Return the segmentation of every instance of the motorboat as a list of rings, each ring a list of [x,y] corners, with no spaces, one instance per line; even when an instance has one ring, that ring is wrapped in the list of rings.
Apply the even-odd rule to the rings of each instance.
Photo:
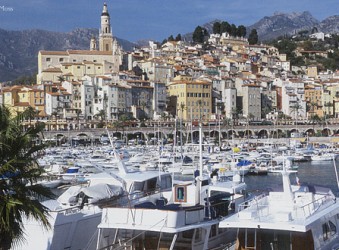
[[[333,160],[336,156],[336,154],[330,153],[320,153],[318,154],[312,155],[311,158],[312,161],[333,161]]]
[[[98,245],[97,249],[105,249],[110,247],[114,249],[126,248],[131,249],[210,249],[218,246],[227,239],[231,243],[235,237],[235,233],[227,229],[220,229],[218,225],[220,217],[224,217],[234,212],[244,199],[242,192],[246,189],[246,184],[240,181],[240,174],[237,179],[231,180],[222,180],[215,176],[201,179],[198,177],[194,180],[174,184],[171,190],[166,192],[162,192],[160,196],[154,196],[146,201],[138,203],[133,206],[105,207],[103,210],[101,221],[99,225],[98,241]]]
[[[276,171],[282,174],[283,184],[283,191],[274,191],[254,197],[253,199],[244,203],[239,206],[239,210],[236,214],[220,220],[219,228],[236,229],[237,233],[237,240],[234,249],[338,249],[339,237],[339,222],[338,218],[339,210],[339,205],[337,199],[329,188],[320,187],[308,185],[297,185],[291,185],[289,177],[290,173],[296,172],[285,168],[281,171]]]
[[[41,203],[50,210],[48,220],[51,226],[51,230],[46,230],[41,227],[40,223],[31,218],[22,222],[26,239],[21,245],[17,245],[12,249],[58,250],[61,249],[96,249],[98,236],[98,226],[101,221],[103,207],[109,205],[111,206],[132,205],[138,202],[145,202],[153,195],[158,197],[161,191],[171,190],[172,184],[172,174],[159,171],[144,171],[130,170],[120,160],[117,170],[101,168],[99,172],[84,177],[84,184],[69,187],[57,199],[44,201]],[[119,155],[115,154],[116,159],[120,159]]]
[[[194,180],[182,181],[173,183],[170,190],[163,191],[157,196],[150,197],[145,201],[126,206],[107,206],[103,208],[102,217],[99,226],[97,249],[203,249],[211,249],[220,246],[222,242],[227,241],[232,242],[235,237],[235,233],[227,229],[219,229],[219,218],[227,216],[237,210],[239,204],[246,199],[242,193],[246,189],[246,185],[242,180],[240,174],[234,176],[231,181],[218,175],[218,170],[214,170],[209,176],[203,175],[203,164],[202,155],[200,152],[200,161],[199,170],[195,171]]]

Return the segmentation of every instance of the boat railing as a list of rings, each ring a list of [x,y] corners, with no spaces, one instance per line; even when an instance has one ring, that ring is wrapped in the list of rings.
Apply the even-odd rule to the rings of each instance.
[[[328,205],[336,203],[336,199],[332,198],[334,197],[330,195],[326,195],[322,197],[304,205],[300,207],[297,207],[295,216],[298,218],[307,218],[317,211],[319,210],[326,205]]]
[[[265,193],[262,194],[260,194],[242,203],[238,206],[238,213],[250,207],[251,206],[256,205],[259,209],[259,207],[263,207],[263,205],[261,205],[259,201],[263,199],[265,197],[269,195]]]
[[[50,212],[55,213],[60,213],[66,215],[70,215],[78,213],[81,211],[92,211],[94,212],[101,209],[94,204],[86,204],[84,205],[77,205],[65,208],[58,208],[55,210],[50,211]]]

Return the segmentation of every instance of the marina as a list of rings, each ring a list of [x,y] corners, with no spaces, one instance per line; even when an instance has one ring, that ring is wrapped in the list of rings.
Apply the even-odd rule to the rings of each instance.
[[[335,12],[336,3],[326,4],[315,0],[307,5],[289,0],[275,4],[240,0],[233,3],[226,1],[173,1],[167,2],[157,1],[144,4],[127,1],[116,2],[111,6],[105,2],[71,3],[20,3],[16,1],[2,8],[0,37],[0,95],[0,250],[300,250],[339,250],[339,67],[339,17]],[[142,36],[133,42],[119,37],[124,33],[130,37]],[[259,14],[265,17],[249,25]],[[193,25],[198,24],[194,30],[185,30]],[[75,24],[77,29],[65,31]],[[32,30],[19,30],[24,26]],[[312,17],[312,8],[317,14]],[[275,12],[270,17],[267,11]],[[150,33],[155,28],[157,34]]]
[[[336,147],[330,146],[308,150],[300,145],[296,148],[285,145],[266,144],[261,146],[251,145],[258,150],[249,149],[248,144],[244,143],[222,150],[215,146],[206,143],[181,145],[166,144],[146,145],[127,145],[109,136],[112,145],[83,146],[79,145],[48,148],[44,156],[38,160],[46,171],[46,175],[54,176],[54,180],[59,180],[59,187],[53,189],[59,198],[53,202],[49,201],[44,202],[51,210],[54,220],[51,224],[54,228],[46,234],[39,231],[34,223],[28,222],[26,228],[29,240],[26,246],[32,249],[97,249],[233,249],[237,232],[227,228],[222,228],[219,224],[220,220],[236,214],[241,208],[241,203],[280,188],[283,184],[279,170],[290,168],[291,173],[288,177],[291,184],[296,186],[312,184],[331,189],[334,194],[339,194],[335,167],[337,152]],[[313,160],[312,155],[331,155],[332,160]],[[270,171],[268,167],[274,161],[280,167]],[[86,235],[86,240],[78,241],[81,236]],[[38,242],[30,240],[37,237],[42,239]]]

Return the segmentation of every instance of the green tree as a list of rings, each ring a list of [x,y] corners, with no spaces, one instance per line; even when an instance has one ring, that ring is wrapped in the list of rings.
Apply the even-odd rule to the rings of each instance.
[[[61,75],[57,77],[59,82],[60,82],[61,85],[62,83],[62,82],[66,81],[65,80],[64,76]]]
[[[95,117],[100,119],[99,125],[97,126],[102,127],[104,127],[104,123],[106,122],[104,122],[106,119],[106,114],[105,110],[100,110],[95,116]]]
[[[295,103],[294,105],[290,107],[291,109],[291,113],[293,113],[295,118],[295,125],[297,125],[298,118],[299,114],[299,111],[303,109],[303,108],[299,103]]]
[[[174,35],[170,35],[167,40],[170,41],[174,41],[175,40],[173,36]]]
[[[252,29],[249,35],[248,41],[250,45],[253,45],[258,43],[258,36],[257,31],[256,29]]]
[[[215,22],[213,25],[213,33],[216,34],[220,34],[221,32],[221,26],[220,22]]]
[[[232,24],[231,26],[230,35],[235,37],[236,35],[237,37],[237,28],[235,24]]]
[[[31,122],[33,118],[34,120],[37,116],[39,112],[40,111],[35,110],[32,106],[30,106],[26,108],[24,112],[25,114],[25,118],[26,116],[29,121],[29,125],[31,126]]]
[[[234,125],[238,125],[238,121],[240,117],[242,114],[242,109],[238,107],[234,107],[236,108],[232,108],[231,112],[233,123]]]
[[[161,44],[162,45],[168,42],[167,39],[164,39]]]
[[[206,29],[201,27],[202,26],[197,26],[193,33],[193,42],[198,43],[203,43],[205,39],[205,36],[209,35],[208,34],[207,30]]]
[[[25,132],[23,129],[22,120],[27,119],[26,114],[22,113],[15,117],[11,118],[9,110],[5,106],[0,106],[0,201],[0,249],[5,250],[24,242],[24,228],[23,219],[33,219],[39,221],[43,227],[47,229],[51,226],[48,221],[48,209],[39,202],[44,198],[53,198],[52,192],[47,188],[35,183],[37,179],[41,176],[42,171],[36,161],[37,154],[47,146],[45,143],[37,144],[35,142],[36,137],[43,132],[44,127],[44,123],[38,123],[34,126],[28,128]]]
[[[245,37],[246,35],[246,27],[242,25],[240,25],[239,27],[238,25],[237,32],[237,36],[240,37]]]
[[[228,22],[224,21],[223,21],[220,26],[220,33],[224,33],[226,32],[230,34],[231,30],[231,26]]]
[[[175,40],[176,41],[181,41],[182,39],[180,32],[176,37]]]
[[[36,75],[38,74],[34,74],[30,76],[21,76],[16,79],[12,82],[14,86],[15,85],[32,85],[36,84]]]

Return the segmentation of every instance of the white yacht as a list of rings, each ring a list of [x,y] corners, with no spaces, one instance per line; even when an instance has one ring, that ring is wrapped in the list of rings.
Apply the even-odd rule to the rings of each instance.
[[[72,186],[56,200],[48,200],[41,203],[50,209],[48,221],[51,225],[51,230],[44,230],[39,223],[32,219],[23,222],[24,226],[25,240],[21,245],[17,245],[12,249],[56,250],[65,249],[96,249],[97,243],[97,227],[101,220],[102,208],[107,205],[114,206],[124,204],[133,204],[137,202],[145,201],[153,195],[159,196],[159,189],[165,190],[171,188],[172,184],[172,179],[171,174],[157,171],[139,172],[141,171],[129,171],[120,161],[118,172],[110,169],[96,174],[91,175],[87,178],[89,185],[85,187],[76,186]]]
[[[283,179],[283,192],[271,192],[267,195],[259,196],[241,205],[237,214],[222,220],[219,225],[220,228],[232,228],[237,229],[237,239],[235,249],[339,249],[339,204],[330,189],[321,187],[297,185],[293,186],[290,185],[289,173],[295,171],[287,171],[285,167],[281,172]]]
[[[218,225],[221,217],[226,216],[235,211],[238,205],[244,201],[244,197],[241,193],[246,187],[245,183],[237,181],[224,181],[218,180],[215,176],[211,181],[208,177],[201,180],[198,176],[193,182],[191,181],[174,184],[172,190],[166,192],[162,192],[160,196],[147,199],[147,201],[136,204],[134,206],[104,207],[102,215],[101,222],[98,227],[99,232],[97,249],[205,249],[209,249],[220,246],[225,241],[232,242],[235,238],[235,233],[227,229],[220,229]]]
[[[240,175],[234,176],[233,180],[222,179],[217,175],[217,170],[207,177],[202,175],[203,169],[202,149],[200,143],[200,169],[195,174],[195,179],[190,181],[175,183],[170,190],[161,192],[159,196],[150,197],[144,202],[139,202],[134,205],[113,207],[114,206],[107,206],[103,209],[101,221],[98,227],[99,231],[98,236],[97,249],[197,249],[202,250],[215,248],[220,246],[222,242],[227,241],[232,242],[235,238],[235,233],[227,229],[220,229],[218,225],[221,217],[226,216],[237,209],[238,205],[244,201],[244,195],[241,194],[246,189],[246,184],[241,181]],[[200,142],[203,140],[200,136]]]

